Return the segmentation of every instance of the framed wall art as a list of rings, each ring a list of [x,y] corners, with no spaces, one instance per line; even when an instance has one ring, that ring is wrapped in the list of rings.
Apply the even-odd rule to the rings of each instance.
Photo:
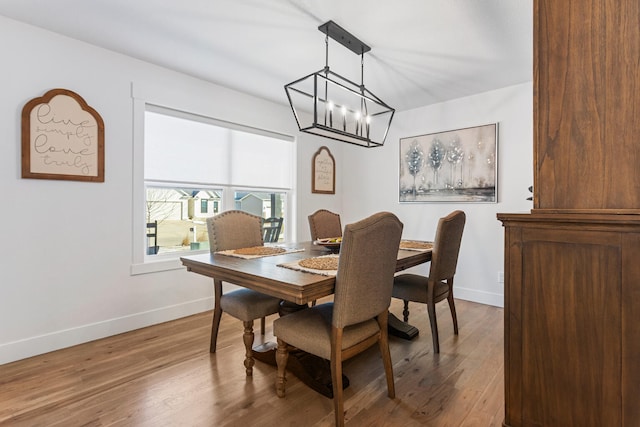
[[[104,182],[104,124],[100,115],[84,101],[82,97],[72,91],[64,89],[52,89],[41,97],[35,98],[26,103],[22,110],[22,178],[28,178]]]
[[[399,202],[468,202],[493,203],[497,202],[497,165],[498,143],[498,123],[484,125],[404,138],[400,138],[399,193]]]
[[[335,194],[335,159],[326,146],[322,146],[316,152],[313,157],[312,164],[312,193],[329,194]]]

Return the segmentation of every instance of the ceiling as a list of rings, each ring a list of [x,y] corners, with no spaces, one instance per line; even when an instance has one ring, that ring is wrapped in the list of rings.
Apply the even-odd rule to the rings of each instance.
[[[323,68],[325,64],[325,36],[316,27],[331,19],[370,46],[372,50],[364,56],[364,85],[385,102],[400,111],[531,81],[533,65],[532,0],[180,0],[0,0],[0,15],[21,21],[215,83],[281,103],[286,104],[285,84]],[[360,81],[360,57],[331,39],[329,45],[329,63],[331,70],[356,82]]]

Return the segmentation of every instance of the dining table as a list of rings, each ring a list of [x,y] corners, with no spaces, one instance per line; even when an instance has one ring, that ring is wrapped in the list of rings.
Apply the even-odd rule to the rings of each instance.
[[[296,243],[283,243],[272,245],[285,250],[281,253],[262,256],[236,256],[230,251],[183,256],[179,259],[188,271],[274,296],[283,300],[280,316],[288,312],[306,308],[309,303],[333,294],[336,281],[335,271],[318,271],[295,267],[299,261],[322,257],[329,257],[336,251],[313,242],[308,241]],[[328,365],[328,361],[319,361],[309,355],[303,354],[298,357],[291,357],[287,368],[302,381],[315,390],[328,397],[332,397],[332,388],[330,382],[330,372],[323,372]],[[431,249],[402,249],[398,250],[396,272],[431,261]],[[417,329],[389,313],[389,333],[410,340],[418,334]],[[263,362],[275,365],[275,343],[267,343],[254,347],[254,358]],[[344,378],[344,387],[348,387],[348,379]],[[215,295],[215,301],[219,301],[219,295]],[[213,286],[217,293],[220,288]]]

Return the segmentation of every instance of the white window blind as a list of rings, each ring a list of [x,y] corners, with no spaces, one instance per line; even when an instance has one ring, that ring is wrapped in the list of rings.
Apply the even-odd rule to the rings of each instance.
[[[182,112],[179,116],[153,111],[145,111],[145,180],[154,181],[189,182],[239,186],[254,186],[289,189],[292,187],[293,149],[291,141],[261,134],[238,130],[238,126],[226,127],[200,120],[195,115],[192,119]]]
[[[283,188],[291,188],[291,168],[294,163],[292,156],[292,142],[283,140],[239,131],[231,131],[231,184],[243,186],[255,186],[258,182],[262,187]]]

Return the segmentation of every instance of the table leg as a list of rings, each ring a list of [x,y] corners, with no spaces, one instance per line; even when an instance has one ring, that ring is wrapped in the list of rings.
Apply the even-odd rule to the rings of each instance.
[[[419,334],[419,330],[413,326],[399,319],[393,314],[389,312],[388,321],[388,330],[389,334],[403,339],[410,340],[414,338]]]

